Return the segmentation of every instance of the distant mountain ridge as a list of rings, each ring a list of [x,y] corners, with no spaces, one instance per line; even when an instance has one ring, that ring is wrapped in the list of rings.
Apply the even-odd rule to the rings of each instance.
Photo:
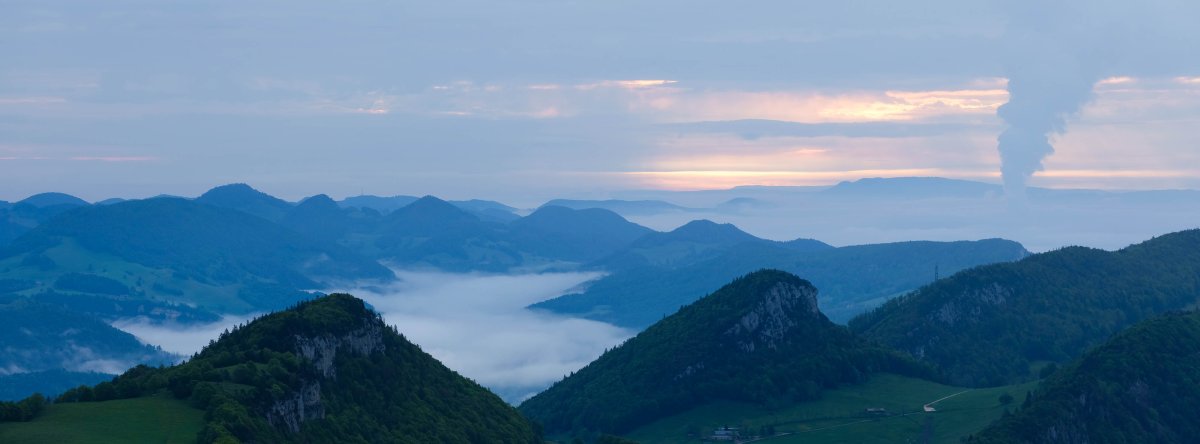
[[[42,223],[60,214],[76,208],[91,205],[85,201],[73,196],[61,193],[44,193],[35,195],[14,203],[3,202],[0,206],[0,248]]]
[[[328,196],[322,194],[309,197],[287,211],[280,220],[280,224],[310,238],[335,243],[352,229],[352,222],[349,210],[344,209]]]
[[[764,244],[769,244],[774,242],[755,237],[730,224],[720,224],[707,220],[695,220],[668,232],[651,232],[637,239],[626,248],[596,262],[594,266],[610,270],[640,269],[647,266],[678,266],[701,261],[719,254],[727,248],[746,242]]]
[[[386,197],[368,195],[361,195],[346,198],[337,202],[340,207],[347,208],[370,208],[382,214],[388,214],[398,209],[408,205],[420,198],[419,197],[403,195]]]
[[[853,195],[861,197],[884,198],[970,198],[997,197],[1003,195],[1003,186],[981,182],[931,177],[908,177],[906,178],[865,178],[852,181],[843,181],[823,191],[824,195],[841,196]]]
[[[25,204],[41,208],[55,206],[70,206],[74,207],[91,205],[87,201],[65,193],[49,192],[34,195],[17,202],[15,205]]]
[[[512,236],[516,243],[537,254],[574,261],[585,262],[596,260],[615,251],[620,247],[631,244],[654,230],[629,222],[615,213],[601,209],[591,209],[573,210],[565,207],[553,206],[544,206],[529,215],[513,222],[510,226]]]
[[[43,283],[22,291],[25,295],[47,290],[49,283],[71,273],[100,277],[123,288],[114,293],[99,289],[71,288],[75,291],[110,296],[125,296],[187,304],[222,313],[242,313],[285,306],[306,295],[299,290],[316,288],[324,279],[393,279],[392,272],[376,262],[334,245],[313,241],[257,217],[238,211],[215,207],[184,199],[161,198],[79,208],[46,222],[0,250],[0,264],[8,265],[0,277]],[[94,285],[111,286],[93,278]]]
[[[736,243],[750,241],[762,241],[729,223],[718,223],[707,220],[696,220],[683,225],[660,237],[669,237],[671,241],[681,241],[702,242],[726,245]],[[658,236],[639,241],[633,248],[640,247],[644,244],[651,244],[658,240]]]
[[[690,211],[691,209],[660,200],[620,200],[616,199],[604,200],[553,199],[545,203],[541,207],[556,206],[580,210],[593,208],[609,210],[621,214],[651,214],[669,211]]]
[[[416,196],[401,195],[386,197],[367,195],[361,195],[346,198],[337,202],[340,207],[347,208],[370,209],[386,215],[407,206],[420,199]],[[458,207],[483,219],[499,222],[508,222],[518,218],[517,209],[495,201],[476,199],[461,201],[447,201],[453,205]]]
[[[378,238],[373,242],[381,258],[403,265],[432,267],[446,270],[463,271],[476,267],[490,271],[502,271],[520,264],[523,258],[513,246],[505,241],[500,224],[484,220],[450,203],[432,196],[426,196],[385,216],[381,222]]]

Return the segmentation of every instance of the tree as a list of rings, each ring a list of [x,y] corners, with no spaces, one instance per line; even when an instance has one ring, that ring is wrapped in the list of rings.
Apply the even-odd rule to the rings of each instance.
[[[24,399],[16,402],[0,402],[0,422],[24,422],[32,420],[40,414],[44,409],[47,403],[45,397],[38,392]]]

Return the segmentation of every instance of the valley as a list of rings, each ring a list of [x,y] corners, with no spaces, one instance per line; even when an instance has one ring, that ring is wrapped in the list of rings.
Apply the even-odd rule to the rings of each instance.
[[[24,327],[6,341],[27,350],[9,357],[0,387],[39,387],[55,401],[13,423],[0,420],[0,437],[13,442],[86,441],[90,435],[112,433],[114,441],[225,441],[311,439],[351,434],[344,424],[367,419],[364,409],[393,408],[378,399],[345,397],[363,383],[400,391],[432,415],[420,421],[442,421],[450,408],[427,397],[426,373],[406,373],[400,386],[375,378],[377,345],[346,330],[345,321],[384,325],[425,357],[419,359],[444,369],[457,393],[505,425],[497,432],[530,440],[601,442],[619,436],[641,443],[686,443],[736,433],[765,442],[945,442],[993,436],[995,427],[1029,406],[1058,371],[1127,326],[1195,305],[1197,290],[1195,230],[1170,233],[1114,252],[1076,247],[1032,254],[1018,243],[1001,239],[949,242],[920,241],[837,247],[806,237],[783,242],[759,238],[732,225],[697,219],[666,233],[645,228],[603,208],[547,206],[521,217],[509,207],[476,201],[450,202],[435,198],[346,200],[395,209],[385,215],[370,207],[353,207],[319,196],[294,205],[240,184],[215,189],[197,199],[163,198],[91,206],[80,204],[33,227],[3,248],[0,260],[0,314],[16,324],[49,317],[61,322]],[[380,422],[356,433],[406,437],[417,429]],[[461,416],[465,429],[436,429],[473,443],[489,432]],[[282,342],[263,334],[298,329],[310,332]],[[341,365],[356,376],[344,382],[330,379]],[[371,358],[344,363],[336,349]],[[17,388],[5,395],[14,402],[31,393]],[[149,230],[131,230],[136,220],[153,224]],[[0,402],[0,413],[27,408]],[[312,345],[334,343],[318,354]]]

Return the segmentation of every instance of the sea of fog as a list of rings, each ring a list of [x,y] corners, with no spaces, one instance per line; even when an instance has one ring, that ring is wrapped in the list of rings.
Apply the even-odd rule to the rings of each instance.
[[[561,295],[600,275],[596,273],[557,273],[494,275],[399,270],[399,281],[387,287],[351,285],[326,291],[351,293],[365,300],[381,313],[388,325],[395,325],[402,334],[453,370],[490,388],[510,402],[518,402],[540,391],[569,373],[578,370],[610,348],[630,337],[634,332],[605,323],[524,309],[530,304]],[[213,324],[186,327],[148,323],[143,320],[127,320],[113,324],[145,342],[188,357],[224,331],[249,319],[229,316]]]

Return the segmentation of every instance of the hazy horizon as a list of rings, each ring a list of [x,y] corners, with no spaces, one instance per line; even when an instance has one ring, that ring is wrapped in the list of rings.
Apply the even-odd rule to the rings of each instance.
[[[277,198],[293,203],[318,195],[326,195],[336,200],[362,196],[392,197],[397,196],[431,196],[446,200],[468,200],[473,199],[490,200],[509,205],[520,210],[532,210],[554,199],[603,200],[672,200],[667,198],[656,199],[652,196],[679,196],[679,200],[688,201],[686,195],[764,189],[817,189],[833,187],[840,184],[873,179],[946,179],[967,181],[999,186],[1004,184],[999,180],[953,179],[938,176],[862,176],[847,179],[803,185],[767,185],[751,183],[721,187],[680,189],[668,188],[616,188],[569,192],[558,194],[552,191],[495,197],[495,192],[483,188],[473,191],[469,190],[453,193],[440,193],[436,190],[407,192],[403,189],[363,190],[338,194],[323,192],[308,194],[265,188],[251,180],[207,184],[171,190],[146,189],[134,194],[112,195],[84,188],[72,190],[51,187],[44,190],[30,193],[6,193],[0,190],[0,201],[15,203],[38,194],[51,193],[61,193],[80,198],[90,203],[97,203],[111,199],[135,200],[163,196],[175,196],[185,198],[195,198],[216,187],[235,184],[244,184]],[[1124,188],[1082,187],[1061,184],[1049,186],[1037,186],[1032,188],[1063,191],[1093,191],[1119,193],[1154,191],[1200,191],[1200,187]]]

